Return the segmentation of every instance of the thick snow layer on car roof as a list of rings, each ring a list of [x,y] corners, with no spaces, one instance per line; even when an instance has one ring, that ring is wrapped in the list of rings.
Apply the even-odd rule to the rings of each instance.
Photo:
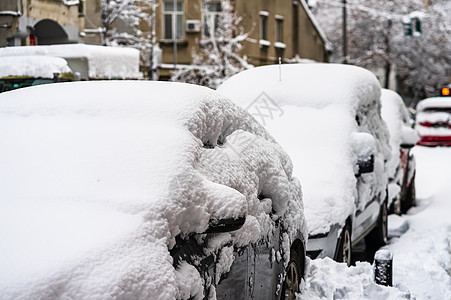
[[[243,105],[249,105],[250,99],[254,100],[261,96],[259,92],[263,92],[280,107],[285,105],[318,108],[329,106],[342,106],[354,109],[358,103],[370,103],[380,96],[380,85],[375,82],[375,77],[371,72],[355,66],[334,64],[283,64],[279,65],[270,65],[249,69],[238,74],[225,82],[218,88],[219,92],[227,91],[227,95]],[[236,87],[244,82],[248,89],[237,89]]]
[[[356,153],[364,149],[357,149],[355,154],[351,149],[366,143],[352,143],[360,138],[356,137],[357,127],[355,120],[358,105],[366,106],[376,114],[380,108],[380,85],[372,73],[361,68],[345,65],[324,64],[275,65],[253,68],[238,74],[225,81],[217,90],[252,113],[268,130],[287,151],[292,159],[295,167],[294,174],[300,179],[303,190],[306,217],[310,234],[326,233],[334,223],[343,225],[346,219],[355,210],[356,188],[355,167],[357,158]],[[374,175],[366,181],[369,186],[373,180],[377,180],[376,186],[384,193],[386,182],[382,163],[376,163]],[[381,137],[388,139],[388,132],[381,130]],[[370,127],[385,128],[380,124],[366,124]],[[389,149],[379,149],[380,152],[386,153]],[[376,161],[383,162],[384,157]],[[366,205],[364,200],[360,205]],[[383,147],[377,143],[378,148]]]
[[[133,48],[111,47],[93,45],[79,44],[65,44],[63,45],[35,46],[28,46],[8,47],[0,48],[0,56],[27,56],[31,55],[54,56],[70,59],[83,59],[87,60],[88,68],[88,74],[90,79],[136,79],[141,77],[139,70],[139,51]]]
[[[23,56],[19,57],[13,56],[8,57],[2,57],[0,60],[0,78],[11,76],[23,76],[39,78],[53,78],[55,73],[67,73],[72,72],[67,63],[63,58],[46,56]]]
[[[440,108],[438,107],[451,108],[451,97],[432,97],[434,98],[429,98],[419,101],[416,107],[417,112],[420,112],[428,108],[435,107]]]
[[[243,228],[237,231],[217,235],[218,242],[210,241],[211,252],[224,243],[240,245],[257,240],[272,230],[268,209],[286,217],[289,240],[298,232],[306,236],[299,181],[291,177],[292,165],[286,153],[248,113],[210,89],[186,84],[135,81],[107,82],[98,81],[39,86],[0,94],[0,202],[0,293],[4,299],[97,298],[173,299],[178,295],[195,296],[204,283],[195,269],[185,264],[175,271],[168,249],[173,247],[177,235],[206,231],[209,221],[248,215]],[[231,265],[225,265],[220,268],[225,271]],[[234,258],[223,259],[230,264]]]

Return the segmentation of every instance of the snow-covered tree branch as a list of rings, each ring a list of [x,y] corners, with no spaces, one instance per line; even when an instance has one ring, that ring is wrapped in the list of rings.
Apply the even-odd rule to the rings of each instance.
[[[249,38],[250,32],[245,32],[240,25],[241,17],[237,16],[232,5],[229,0],[222,0],[219,8],[210,7],[208,3],[203,7],[203,12],[206,28],[204,28],[203,36],[198,42],[198,49],[192,48],[192,64],[189,66],[182,66],[173,72],[171,80],[185,82],[194,83],[215,88],[219,85],[226,79],[235,74],[252,66],[247,63],[246,57],[241,57],[242,42]]]
[[[434,95],[438,88],[447,83],[451,77],[451,29],[451,2],[445,0],[428,1],[427,5],[421,0],[348,0],[347,36],[348,38],[347,59],[349,63],[368,68],[384,68],[386,76],[395,69],[397,77],[400,81],[403,94],[412,98],[413,104],[422,98]],[[331,58],[331,62],[342,62],[342,8],[341,1],[335,1],[317,0],[313,11],[335,49]],[[404,35],[402,19],[412,13],[416,13],[421,16],[422,34],[408,36]]]

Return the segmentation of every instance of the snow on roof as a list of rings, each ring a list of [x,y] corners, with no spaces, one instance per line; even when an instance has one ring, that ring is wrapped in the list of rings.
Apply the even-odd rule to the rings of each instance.
[[[430,98],[427,98],[423,100],[419,101],[416,107],[417,112],[420,112],[428,108],[430,108],[437,107],[437,108],[441,107],[445,108],[447,107],[451,107],[451,97],[434,97]]]
[[[0,48],[0,57],[5,56],[24,56],[34,55],[55,56],[64,58],[68,60],[71,66],[71,59],[87,59],[87,70],[78,69],[79,64],[71,67],[76,71],[84,73],[91,79],[137,79],[141,77],[139,70],[139,50],[131,48],[114,47],[80,44],[66,44],[64,45],[34,46],[25,46]]]
[[[11,76],[24,76],[38,78],[53,78],[55,73],[71,73],[72,71],[65,60],[59,57],[43,56],[12,56],[8,57],[2,57],[0,60],[0,78]]]
[[[184,264],[180,270],[175,270],[168,249],[173,247],[177,234],[184,236],[191,232],[204,232],[212,220],[247,216],[245,225],[238,231],[215,235],[210,242],[211,251],[228,242],[239,245],[258,240],[272,230],[272,220],[266,212],[272,209],[279,215],[285,215],[291,240],[297,232],[306,236],[299,181],[291,177],[292,165],[288,156],[266,131],[245,111],[210,89],[187,84],[143,81],[90,81],[37,86],[0,94],[0,239],[0,294],[6,299],[29,298],[99,298],[172,299],[181,294],[195,296],[204,283],[194,267]],[[268,198],[259,200],[261,194]]]
[[[380,104],[380,86],[375,76],[370,72],[362,68],[346,65],[322,64],[285,64],[259,67],[244,71],[226,80],[217,90],[253,114],[268,130],[287,151],[294,163],[294,174],[300,179],[303,190],[306,218],[311,234],[326,233],[333,224],[342,224],[354,209],[356,185],[355,171],[356,157],[350,150],[357,130],[355,119],[358,105],[367,107],[367,111],[373,110],[376,114]],[[378,167],[377,172],[383,172],[383,165]],[[368,126],[380,126],[380,124],[372,124]]]

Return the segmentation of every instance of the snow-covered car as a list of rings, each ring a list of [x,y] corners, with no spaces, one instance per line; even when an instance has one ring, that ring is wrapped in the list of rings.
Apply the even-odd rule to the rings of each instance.
[[[64,59],[59,57],[43,56],[10,56],[2,57],[0,54],[0,93],[7,91],[25,87],[43,84],[74,81],[74,73],[68,65],[67,61]]]
[[[381,104],[380,100],[381,88],[375,76],[365,69],[347,65],[325,64],[286,64],[258,67],[244,71],[226,80],[217,90],[253,114],[288,152],[294,164],[294,173],[301,181],[306,218],[309,230],[307,253],[313,258],[327,256],[350,264],[351,247],[364,237],[368,244],[374,247],[384,244],[387,239],[387,189],[388,179],[385,166],[390,154],[388,130],[380,115]]]
[[[95,81],[42,85],[0,94],[0,294],[2,299],[243,299],[282,299],[294,296],[304,272],[306,231],[300,183],[292,174],[292,163],[287,154],[250,114],[213,90],[203,87],[179,83],[134,81]]]
[[[397,214],[405,213],[410,207],[415,206],[416,193],[415,192],[415,180],[416,166],[415,157],[411,150],[418,141],[418,136],[416,132],[412,127],[412,122],[410,118],[409,112],[401,96],[394,91],[386,89],[382,89],[381,99],[382,105],[382,119],[386,122],[390,135],[391,156],[388,162],[388,166],[389,186],[388,190],[389,196],[389,211],[393,212]]]
[[[416,111],[416,128],[420,138],[417,145],[428,146],[451,146],[451,97],[434,97],[422,100],[417,104]]]

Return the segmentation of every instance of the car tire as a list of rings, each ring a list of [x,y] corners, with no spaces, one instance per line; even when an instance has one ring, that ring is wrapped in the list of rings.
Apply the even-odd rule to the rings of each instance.
[[[365,238],[365,242],[367,247],[373,249],[378,249],[383,246],[387,244],[388,240],[388,213],[387,204],[385,200],[381,206],[379,215],[377,225]]]
[[[335,260],[338,262],[342,263],[346,263],[347,267],[351,265],[351,255],[352,251],[351,236],[351,229],[348,223],[347,223],[343,229],[342,229],[335,254]]]
[[[283,284],[282,296],[281,299],[286,300],[292,300],[296,299],[296,295],[299,291],[299,286],[301,279],[303,275],[302,271],[303,269],[300,258],[297,252],[292,248],[290,251],[290,260],[286,269],[286,273],[285,280]]]
[[[407,212],[411,207],[416,206],[416,194],[415,181],[415,177],[413,177],[410,184],[409,188],[407,189],[404,201],[402,201],[401,206],[402,213],[407,213]]]

